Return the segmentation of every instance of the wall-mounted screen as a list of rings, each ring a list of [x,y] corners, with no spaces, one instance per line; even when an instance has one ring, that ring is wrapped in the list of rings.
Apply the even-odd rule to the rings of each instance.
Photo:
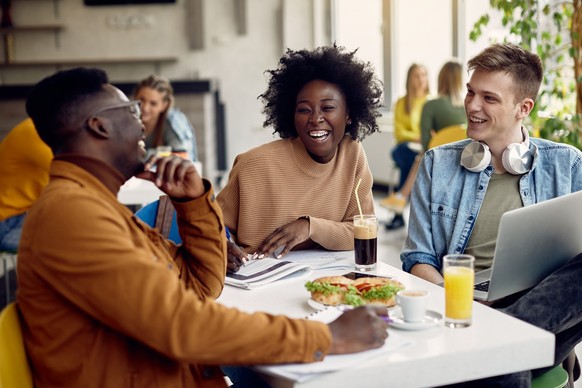
[[[176,0],[84,0],[84,4],[88,6],[116,5],[142,4],[159,4],[176,3]]]

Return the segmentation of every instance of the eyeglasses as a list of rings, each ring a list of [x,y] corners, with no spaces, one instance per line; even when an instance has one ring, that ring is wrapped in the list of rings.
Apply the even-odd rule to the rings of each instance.
[[[130,100],[132,101],[127,101],[102,107],[98,109],[88,116],[87,121],[92,117],[97,115],[105,111],[110,110],[128,107],[130,112],[136,119],[141,120],[141,116],[140,101],[136,100]]]

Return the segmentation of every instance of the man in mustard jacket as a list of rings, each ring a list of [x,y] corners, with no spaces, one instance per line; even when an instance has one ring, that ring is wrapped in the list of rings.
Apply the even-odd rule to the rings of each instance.
[[[386,324],[380,317],[382,309],[361,308],[350,311],[329,325],[261,313],[246,314],[214,302],[223,288],[226,269],[226,243],[222,215],[209,182],[201,178],[191,162],[178,157],[152,158],[145,163],[144,128],[140,119],[139,105],[110,84],[105,73],[97,69],[78,68],[57,73],[36,85],[27,102],[27,110],[40,136],[54,152],[49,184],[29,211],[23,230],[17,268],[20,284],[17,299],[21,313],[25,344],[36,386],[83,387],[171,387],[226,386],[219,365],[318,361],[329,353],[349,353],[381,346],[387,337]],[[177,247],[140,221],[115,198],[120,187],[131,176],[151,180],[170,197],[177,211],[183,245]]]

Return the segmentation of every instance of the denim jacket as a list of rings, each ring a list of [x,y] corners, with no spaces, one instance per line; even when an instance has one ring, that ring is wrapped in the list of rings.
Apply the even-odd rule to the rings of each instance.
[[[170,132],[172,138],[177,138],[175,141],[183,151],[187,152],[189,159],[196,161],[198,160],[196,139],[195,135],[195,131],[192,125],[184,113],[177,109],[175,108],[169,110],[166,119],[166,126],[165,131],[166,133]]]
[[[467,139],[432,149],[426,152],[418,170],[411,200],[408,236],[400,256],[405,271],[409,272],[414,265],[419,263],[432,265],[440,272],[442,264],[442,257],[449,253],[460,253],[464,251],[472,231],[484,198],[494,168],[490,165],[480,173],[471,172],[460,165],[460,157],[464,148],[471,140]],[[519,191],[524,207],[549,199],[582,190],[582,153],[574,147],[533,137],[530,141],[530,149],[534,155],[532,169],[519,179]]]

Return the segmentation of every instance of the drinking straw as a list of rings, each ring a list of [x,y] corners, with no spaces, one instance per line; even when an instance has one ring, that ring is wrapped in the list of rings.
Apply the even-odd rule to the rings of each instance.
[[[357,205],[359,210],[360,216],[363,216],[362,210],[360,202],[358,195],[358,190],[361,183],[361,178],[360,178],[355,188],[355,196],[357,201]]]

